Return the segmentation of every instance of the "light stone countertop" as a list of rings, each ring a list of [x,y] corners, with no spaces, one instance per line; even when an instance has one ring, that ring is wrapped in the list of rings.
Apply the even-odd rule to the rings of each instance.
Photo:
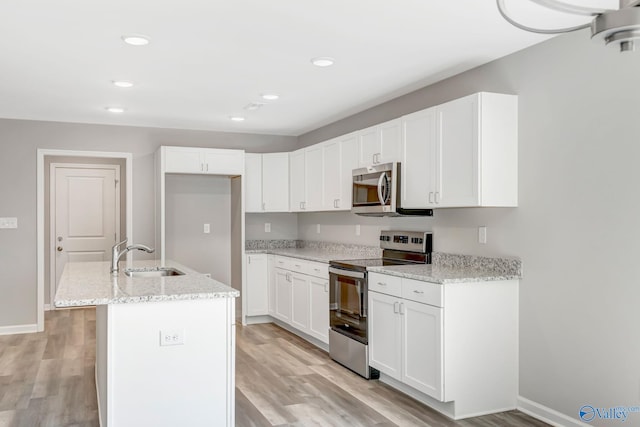
[[[379,256],[360,256],[352,253],[336,250],[326,250],[314,248],[278,248],[276,249],[248,250],[245,251],[246,254],[259,253],[265,253],[284,256],[323,263],[328,263],[332,260],[342,260],[368,258],[379,258]]]
[[[54,301],[56,307],[77,307],[82,306],[184,300],[189,300],[239,297],[239,292],[229,286],[205,276],[187,267],[175,262],[167,260],[161,267],[172,267],[186,274],[181,276],[155,277],[156,278],[129,277],[124,274],[124,270],[128,268],[153,268],[161,265],[160,260],[146,260],[148,261],[121,262],[119,276],[110,276],[110,262],[75,262],[67,263],[60,280]]]
[[[431,265],[403,265],[376,267],[371,267],[366,270],[373,272],[439,284],[474,282],[518,280],[522,277],[518,274],[511,274],[496,270],[473,267],[458,267]]]

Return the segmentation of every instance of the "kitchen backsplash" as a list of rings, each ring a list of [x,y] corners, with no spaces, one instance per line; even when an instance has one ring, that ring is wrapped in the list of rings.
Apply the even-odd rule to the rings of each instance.
[[[433,252],[432,257],[432,264],[441,268],[467,268],[479,270],[488,270],[497,272],[503,275],[509,275],[522,276],[522,263],[520,259],[516,258],[499,258],[445,253],[439,252]]]
[[[245,246],[245,250],[261,250],[291,248],[298,248],[315,249],[321,251],[333,252],[365,258],[378,257],[382,255],[382,251],[379,247],[351,244],[317,241],[289,240],[247,240]]]

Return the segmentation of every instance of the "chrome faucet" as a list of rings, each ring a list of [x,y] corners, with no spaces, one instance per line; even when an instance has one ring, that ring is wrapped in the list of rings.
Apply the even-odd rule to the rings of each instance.
[[[119,271],[118,263],[121,257],[128,252],[132,250],[139,250],[144,251],[148,253],[152,253],[156,250],[150,247],[140,244],[136,244],[125,247],[121,252],[118,247],[128,242],[128,238],[124,238],[126,239],[116,244],[112,248],[112,256],[111,267],[110,271],[112,275],[117,275]]]

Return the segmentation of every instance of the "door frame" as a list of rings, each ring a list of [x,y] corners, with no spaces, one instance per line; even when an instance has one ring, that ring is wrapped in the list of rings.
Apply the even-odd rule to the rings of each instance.
[[[54,309],[53,302],[57,288],[56,280],[57,276],[55,248],[57,246],[55,220],[56,222],[56,211],[53,207],[56,196],[54,189],[56,185],[56,172],[57,168],[78,169],[107,169],[115,171],[116,178],[119,182],[121,176],[120,165],[114,164],[97,164],[75,163],[50,163],[49,182],[48,180],[50,198],[49,221],[50,244],[48,249],[49,253],[49,258],[50,274],[49,281],[50,309]],[[119,184],[116,189],[115,208],[116,212],[115,221],[116,242],[120,241],[121,213],[121,188]]]
[[[132,166],[133,154],[124,152],[81,151],[76,150],[37,149],[37,186],[36,190],[37,196],[37,279],[36,306],[37,332],[44,331],[44,306],[45,294],[44,290],[45,278],[45,260],[47,256],[47,249],[45,245],[45,157],[51,156],[104,158],[125,159],[126,195],[126,234],[132,242],[133,240],[133,232],[132,221],[133,217],[132,200],[133,179]]]

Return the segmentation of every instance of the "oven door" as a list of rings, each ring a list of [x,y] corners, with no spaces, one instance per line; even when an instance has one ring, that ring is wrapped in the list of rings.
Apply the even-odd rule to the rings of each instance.
[[[330,287],[330,328],[335,331],[365,344],[368,344],[367,333],[367,284],[366,273],[329,267]]]

